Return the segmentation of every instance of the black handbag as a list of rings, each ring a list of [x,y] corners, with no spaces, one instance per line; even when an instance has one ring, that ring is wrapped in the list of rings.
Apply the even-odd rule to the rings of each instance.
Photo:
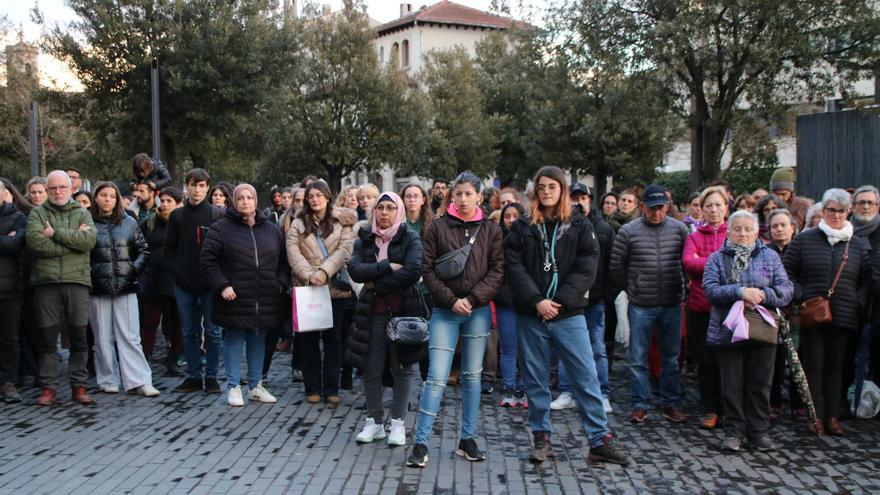
[[[434,272],[439,279],[444,281],[452,279],[459,276],[464,270],[473,245],[476,242],[477,236],[482,225],[481,223],[476,229],[473,234],[465,245],[457,249],[448,252],[439,257],[435,263]]]
[[[410,316],[401,316],[399,317],[391,317],[386,326],[386,338],[391,343],[401,345],[421,345],[427,343],[429,339],[429,326],[426,317]],[[413,288],[417,293],[426,316],[428,316],[428,309],[421,290],[417,283]]]

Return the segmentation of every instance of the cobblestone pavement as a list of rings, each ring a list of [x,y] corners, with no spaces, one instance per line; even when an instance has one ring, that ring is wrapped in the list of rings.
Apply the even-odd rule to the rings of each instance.
[[[335,410],[305,402],[301,384],[291,384],[287,355],[275,355],[268,388],[280,399],[276,405],[248,404],[240,408],[229,408],[223,395],[177,394],[170,391],[180,380],[161,376],[161,366],[154,367],[156,386],[164,392],[159,398],[93,393],[99,404],[88,408],[71,403],[69,390],[60,391],[60,404],[47,409],[31,405],[38,391],[26,389],[24,404],[3,406],[0,427],[0,493],[287,493],[330,494],[457,493],[880,493],[879,420],[852,420],[843,422],[848,434],[841,438],[808,436],[805,424],[782,418],[771,430],[780,450],[769,454],[747,451],[733,456],[720,452],[721,432],[698,430],[694,414],[685,425],[668,423],[654,410],[646,423],[635,427],[627,421],[626,365],[616,362],[612,374],[612,429],[638,463],[632,467],[592,465],[586,461],[587,445],[574,410],[553,412],[555,460],[538,467],[527,462],[530,443],[525,411],[498,408],[498,393],[483,398],[478,442],[489,453],[486,463],[470,463],[452,454],[457,444],[458,389],[449,386],[430,444],[430,462],[424,470],[404,467],[408,447],[389,448],[384,442],[359,446],[353,441],[364,419],[361,394],[343,391],[343,404]],[[685,410],[695,411],[695,382],[687,378]],[[415,402],[406,420],[408,435],[415,422]]]

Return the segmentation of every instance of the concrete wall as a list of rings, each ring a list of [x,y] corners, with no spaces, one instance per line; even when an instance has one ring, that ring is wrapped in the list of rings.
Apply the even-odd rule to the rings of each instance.
[[[432,24],[430,25],[418,25],[378,37],[373,42],[374,48],[382,61],[387,64],[390,60],[394,43],[398,43],[401,48],[400,63],[403,63],[402,48],[405,40],[409,42],[409,66],[408,73],[412,76],[417,75],[424,66],[424,59],[431,50],[447,50],[457,46],[463,46],[473,58],[477,43],[491,31],[476,28],[441,26]]]

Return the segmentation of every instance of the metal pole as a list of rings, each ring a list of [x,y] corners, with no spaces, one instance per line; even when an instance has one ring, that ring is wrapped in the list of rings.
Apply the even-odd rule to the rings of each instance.
[[[31,177],[35,177],[38,175],[39,155],[39,138],[38,103],[34,101],[30,106],[29,132],[30,150],[30,155]]]
[[[152,134],[153,142],[152,157],[155,159],[161,159],[160,114],[159,89],[159,76],[158,59],[153,59],[151,66],[151,82],[152,104]]]

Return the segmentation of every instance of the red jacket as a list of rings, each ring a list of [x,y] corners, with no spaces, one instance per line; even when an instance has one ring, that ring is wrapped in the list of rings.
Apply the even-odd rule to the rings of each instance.
[[[707,299],[702,287],[702,280],[704,269],[710,255],[722,248],[726,238],[727,224],[723,223],[717,227],[713,227],[707,224],[701,224],[696,231],[688,235],[683,248],[682,261],[685,272],[691,281],[687,305],[689,310],[705,313],[711,312],[711,306]]]

